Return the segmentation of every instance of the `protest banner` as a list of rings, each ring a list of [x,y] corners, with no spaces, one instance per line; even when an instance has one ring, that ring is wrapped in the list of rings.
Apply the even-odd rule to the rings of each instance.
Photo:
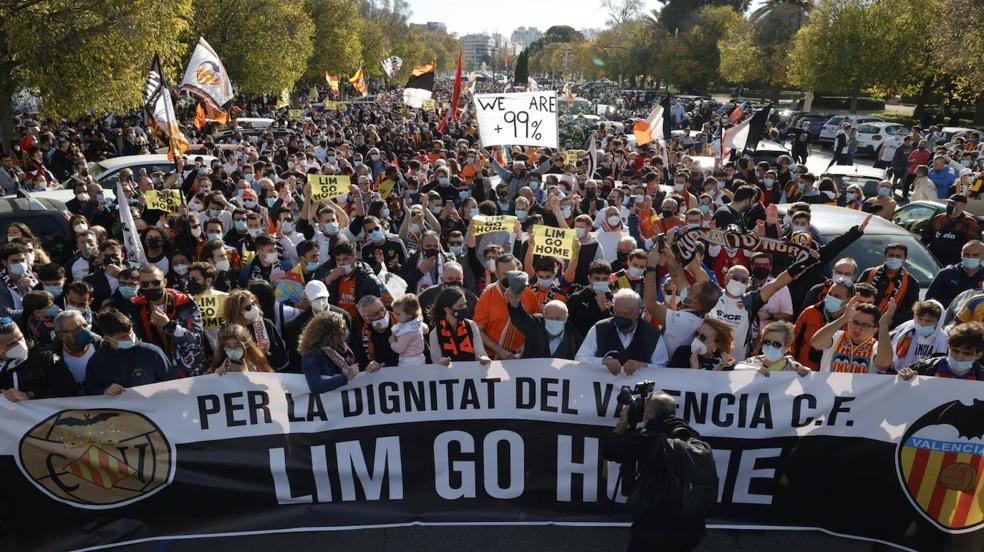
[[[396,184],[395,180],[388,178],[384,179],[380,182],[379,189],[380,196],[385,200],[389,197]]]
[[[330,175],[308,174],[308,181],[311,188],[311,200],[317,202],[324,201],[348,194],[350,190],[350,176],[346,175]]]
[[[488,233],[502,231],[513,232],[517,221],[516,217],[507,215],[501,216],[490,216],[478,215],[473,218],[473,235],[477,236]]]
[[[179,189],[167,189],[165,190],[146,190],[143,195],[147,209],[152,209],[174,214],[180,213],[180,209],[183,204],[183,198]]]
[[[435,100],[431,99],[427,99],[422,102],[421,108],[427,110],[435,110],[436,108],[436,104]]]
[[[126,543],[240,533],[245,519],[251,532],[266,533],[438,524],[565,524],[627,527],[631,520],[619,480],[619,465],[603,459],[604,442],[619,418],[618,389],[648,378],[676,399],[676,410],[713,448],[719,481],[718,503],[707,521],[709,528],[819,530],[919,551],[979,552],[984,520],[980,500],[984,470],[984,382],[920,377],[908,383],[894,376],[776,372],[769,377],[750,370],[723,372],[644,367],[631,376],[610,374],[600,363],[545,359],[523,359],[482,365],[468,362],[359,373],[339,390],[312,394],[303,374],[232,373],[194,377],[131,388],[117,397],[74,397],[16,402],[0,400],[0,471],[8,527],[23,550],[80,550]]]
[[[565,150],[564,153],[564,158],[563,163],[566,167],[566,165],[576,165],[578,160],[579,150]]]
[[[210,294],[208,295],[199,295],[192,297],[198,306],[202,319],[202,325],[204,330],[209,331],[218,330],[225,326],[225,321],[222,314],[227,295]]]
[[[521,145],[558,148],[558,113],[556,91],[526,92],[495,94],[475,94],[476,118],[479,126],[480,140],[483,146],[508,145]]]
[[[576,240],[576,230],[572,228],[565,229],[542,225],[534,225],[532,230],[534,243],[533,252],[534,255],[548,256],[563,259],[573,259],[574,255],[574,247]]]
[[[303,110],[299,109],[288,109],[288,115],[289,119],[294,120],[303,118]]]
[[[339,109],[339,103],[336,101],[325,101],[324,104],[324,110],[329,110],[334,111]]]

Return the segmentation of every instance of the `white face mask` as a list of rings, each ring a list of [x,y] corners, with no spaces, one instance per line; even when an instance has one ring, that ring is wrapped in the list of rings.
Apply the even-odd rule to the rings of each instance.
[[[189,265],[185,264],[176,264],[173,268],[174,272],[179,275],[182,276],[186,275],[188,272]]]
[[[85,232],[88,228],[89,227],[85,224],[77,224],[73,226],[73,230],[77,233]]]
[[[388,315],[380,319],[376,320],[372,322],[372,326],[376,329],[381,331],[386,329],[389,325],[389,319]]]
[[[246,320],[252,321],[257,319],[260,314],[259,309],[255,305],[251,305],[251,306],[243,311],[243,315]]]
[[[215,265],[217,270],[224,272],[230,270],[230,261],[227,259],[223,259],[216,262]]]
[[[22,338],[7,350],[6,357],[11,360],[23,360],[27,359],[29,352],[25,339]]]
[[[607,221],[609,225],[610,226],[615,227],[620,225],[621,224],[621,220],[620,216],[616,215],[611,215],[607,217]]]
[[[255,238],[262,234],[263,231],[262,228],[248,228],[247,231],[248,235]]]
[[[699,355],[703,355],[707,353],[707,348],[704,342],[700,341],[698,337],[694,337],[691,344],[691,349],[692,353]]]
[[[278,255],[276,251],[271,252],[267,253],[264,256],[264,260],[268,263],[272,264],[277,262],[278,258]]]
[[[748,284],[733,280],[729,280],[727,284],[727,292],[733,296],[740,296],[744,294],[747,289]]]

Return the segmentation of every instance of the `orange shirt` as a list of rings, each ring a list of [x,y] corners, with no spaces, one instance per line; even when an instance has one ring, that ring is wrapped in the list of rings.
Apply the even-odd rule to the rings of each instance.
[[[344,310],[350,314],[354,320],[358,319],[358,312],[356,308],[355,291],[356,278],[352,277],[342,277],[339,281],[339,295],[336,306]]]
[[[521,351],[525,343],[525,336],[511,324],[508,307],[508,303],[499,285],[495,284],[488,287],[484,290],[475,307],[474,320],[487,336],[493,339],[502,347],[515,353]],[[527,312],[534,313],[538,312],[536,302],[536,298],[528,287],[520,296],[521,304]]]

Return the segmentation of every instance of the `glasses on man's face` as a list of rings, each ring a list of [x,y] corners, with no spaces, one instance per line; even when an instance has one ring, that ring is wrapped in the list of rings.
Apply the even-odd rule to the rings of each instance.
[[[875,328],[876,326],[873,324],[862,323],[852,319],[848,323],[853,327],[864,330],[870,330]]]
[[[150,289],[152,288],[161,287],[163,283],[160,279],[154,279],[156,280],[141,281],[138,286],[142,289]]]
[[[763,348],[767,346],[770,346],[781,350],[785,348],[785,344],[781,343],[782,342],[775,341],[763,340],[762,343]]]

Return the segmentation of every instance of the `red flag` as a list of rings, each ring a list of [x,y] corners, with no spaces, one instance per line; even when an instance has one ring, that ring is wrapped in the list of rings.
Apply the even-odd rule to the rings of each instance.
[[[462,54],[459,50],[455,80],[450,104],[448,112],[442,120],[439,129],[442,133],[446,131],[448,120],[453,121],[457,120],[458,110],[458,105],[460,98],[462,83]]]

